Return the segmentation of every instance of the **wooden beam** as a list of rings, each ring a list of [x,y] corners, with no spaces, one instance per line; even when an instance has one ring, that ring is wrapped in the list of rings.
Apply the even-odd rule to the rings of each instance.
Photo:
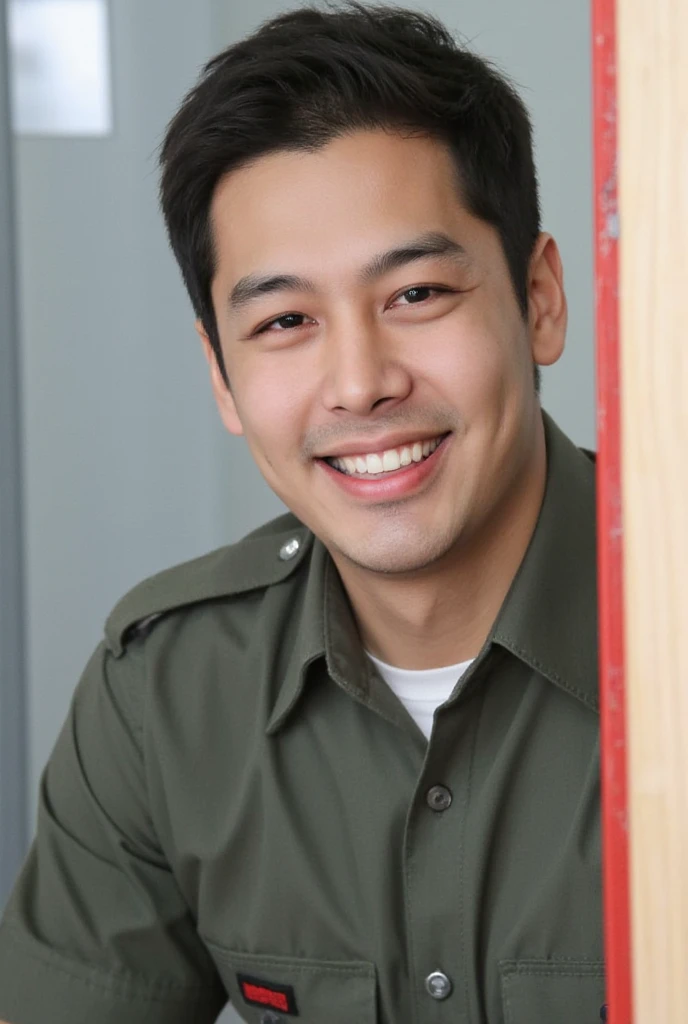
[[[634,1011],[636,1024],[684,1024],[688,1018],[688,5],[680,0],[617,0],[619,128],[620,276],[622,473],[623,491],[626,653],[628,720]]]

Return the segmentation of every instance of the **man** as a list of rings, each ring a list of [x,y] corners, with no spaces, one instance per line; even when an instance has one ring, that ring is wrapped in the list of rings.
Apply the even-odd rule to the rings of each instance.
[[[5,914],[0,943],[0,1015],[15,1024],[212,1022],[228,998],[245,1021],[519,1024],[579,1024],[600,1019],[604,997],[601,929],[595,590],[594,466],[540,409],[538,369],[559,359],[566,335],[566,304],[557,244],[541,230],[528,115],[512,87],[482,60],[459,48],[436,20],[407,11],[350,4],[324,13],[308,7],[283,15],[212,60],[169,127],[162,152],[162,208],[193,305],[220,415],[231,434],[243,434],[266,480],[292,511],[239,543],[146,581],[117,606],[81,682],[42,783],[39,832]]]

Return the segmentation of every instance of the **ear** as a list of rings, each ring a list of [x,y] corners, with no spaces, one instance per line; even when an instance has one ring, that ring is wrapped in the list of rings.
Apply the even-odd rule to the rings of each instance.
[[[532,356],[535,363],[542,366],[552,365],[560,358],[564,349],[568,315],[566,298],[563,285],[563,266],[557,245],[551,235],[542,232],[538,237],[529,265],[528,290],[529,324]]]
[[[231,391],[224,379],[219,366],[216,354],[205,330],[201,320],[195,320],[195,328],[201,341],[206,359],[209,367],[212,391],[224,426],[233,435],[243,435],[243,429]]]

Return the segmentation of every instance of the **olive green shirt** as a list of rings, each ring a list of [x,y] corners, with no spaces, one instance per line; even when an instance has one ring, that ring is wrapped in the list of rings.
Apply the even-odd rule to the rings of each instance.
[[[215,1020],[228,997],[244,1021],[365,1024],[597,1024],[605,997],[601,906],[594,459],[574,446],[545,414],[549,474],[541,514],[526,556],[481,653],[436,714],[429,743],[365,655],[340,578],[324,547],[292,516],[282,517],[234,545],[144,581],[117,606],[76,690],[68,716],[41,781],[38,831],[0,927],[0,1018],[18,1024],[199,1024]]]

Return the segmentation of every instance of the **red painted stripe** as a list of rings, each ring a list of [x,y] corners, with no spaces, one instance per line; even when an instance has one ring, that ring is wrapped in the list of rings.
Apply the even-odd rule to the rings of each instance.
[[[624,676],[623,567],[623,525],[622,521],[618,272],[617,135],[615,0],[593,0],[593,66],[595,189],[595,251],[597,360],[598,506],[598,554],[599,576],[604,900],[608,1014],[609,1024],[631,1024],[632,1020],[626,735],[626,714]]]

